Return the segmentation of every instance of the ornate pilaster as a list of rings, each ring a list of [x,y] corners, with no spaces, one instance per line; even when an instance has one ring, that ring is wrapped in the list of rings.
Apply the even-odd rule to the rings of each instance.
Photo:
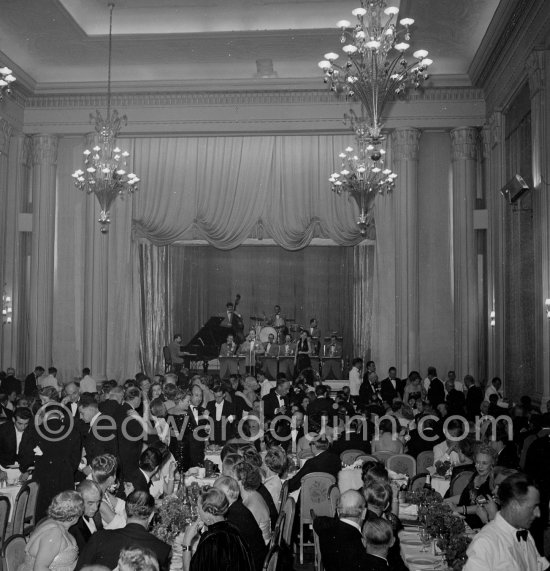
[[[535,307],[538,308],[533,317],[535,324],[535,348],[536,370],[534,382],[535,396],[546,402],[550,397],[550,322],[544,310],[545,299],[550,298],[550,143],[550,90],[546,82],[550,68],[550,50],[535,50],[527,60],[527,66],[531,99],[532,166],[534,188],[533,197],[533,220],[535,240]]]
[[[392,146],[393,170],[398,175],[395,196],[395,241],[396,311],[395,328],[396,350],[396,365],[400,375],[406,374],[412,369],[419,368],[419,276],[418,253],[418,162],[420,130],[413,128],[399,128],[392,133]]]
[[[478,146],[478,130],[471,127],[460,127],[450,132],[452,146],[453,234],[454,292],[455,342],[455,367],[458,378],[462,378],[466,374],[478,374],[478,356],[477,266],[474,226],[474,215],[477,177],[476,164]]]
[[[54,263],[56,192],[56,172],[58,137],[51,135],[33,135],[31,157],[32,163],[32,239],[30,277],[29,330],[30,359],[34,366],[39,364],[46,367],[52,365]]]

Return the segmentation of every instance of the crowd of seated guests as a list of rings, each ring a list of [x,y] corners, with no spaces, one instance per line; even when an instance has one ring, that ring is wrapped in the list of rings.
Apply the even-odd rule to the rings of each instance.
[[[256,377],[232,376],[226,380],[207,375],[192,375],[187,370],[149,378],[141,373],[119,385],[115,380],[95,385],[88,369],[83,371],[86,391],[82,391],[78,379],[62,386],[53,367],[47,373],[39,366],[21,383],[12,369],[1,378],[0,392],[0,480],[5,480],[7,467],[19,466],[22,482],[31,478],[40,483],[36,520],[43,520],[33,534],[51,534],[58,551],[49,562],[52,569],[70,557],[75,566],[104,565],[113,570],[122,551],[138,538],[161,570],[170,567],[170,548],[148,533],[156,499],[172,494],[179,474],[204,464],[207,443],[221,447],[222,467],[215,489],[200,496],[199,522],[179,536],[172,569],[209,569],[210,545],[216,544],[235,561],[234,569],[260,569],[278,516],[283,481],[288,481],[289,492],[299,492],[303,476],[317,471],[337,476],[342,467],[340,455],[347,450],[417,455],[432,450],[435,465],[447,462],[452,476],[465,469],[473,473],[462,493],[445,500],[476,529],[494,519],[499,507],[495,499],[499,481],[518,470],[524,441],[530,442],[522,468],[537,482],[547,508],[550,489],[550,468],[538,459],[549,454],[550,412],[541,413],[526,396],[518,404],[510,403],[502,396],[500,379],[495,379],[484,389],[469,375],[461,383],[450,373],[443,382],[431,366],[425,379],[414,370],[402,381],[391,367],[386,378],[379,382],[374,362],[369,362],[355,396],[347,386],[334,395],[313,370],[305,369],[293,383],[283,375],[271,382],[259,371]],[[398,540],[398,495],[383,464],[369,461],[363,465],[363,488],[341,495],[337,521],[315,520],[319,537],[334,538],[341,532],[351,533],[349,540],[361,553],[349,568],[375,569],[377,560],[387,560],[391,569],[403,569]],[[343,554],[331,552],[334,542],[320,542],[326,570],[335,569]],[[533,532],[540,549],[548,515],[546,508]],[[44,557],[30,547],[37,545],[32,537],[27,552],[28,562]],[[362,374],[362,361],[356,358],[354,368]],[[357,535],[342,527],[342,523],[355,528]]]

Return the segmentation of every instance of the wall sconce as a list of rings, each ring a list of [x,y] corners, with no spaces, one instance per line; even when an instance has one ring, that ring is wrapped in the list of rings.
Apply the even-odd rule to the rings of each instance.
[[[545,300],[545,304],[546,314],[547,318],[550,319],[550,298],[548,298]]]
[[[495,327],[496,323],[496,314],[494,310],[493,309],[490,313],[490,325],[491,327]]]
[[[12,323],[12,298],[6,294],[4,289],[2,296],[2,321],[3,325]]]

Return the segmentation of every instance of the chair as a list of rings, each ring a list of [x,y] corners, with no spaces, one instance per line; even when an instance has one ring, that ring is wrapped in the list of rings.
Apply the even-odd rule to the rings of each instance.
[[[417,473],[422,473],[426,472],[428,467],[433,466],[434,462],[434,456],[433,451],[429,450],[425,451],[419,453],[416,459]]]
[[[396,453],[389,451],[376,451],[378,452],[373,452],[372,455],[375,459],[381,462],[385,465],[386,465],[388,459]]]
[[[400,474],[405,474],[411,478],[415,475],[417,471],[416,462],[415,458],[409,455],[405,454],[396,454],[389,457],[386,463],[386,468]]]
[[[366,454],[362,454],[356,458],[355,461],[360,461],[363,463],[367,461],[378,461],[378,459],[371,455]]]
[[[353,464],[360,456],[364,455],[363,451],[356,449],[344,450],[340,455],[340,458],[343,466],[349,466]]]
[[[531,435],[526,437],[523,444],[520,456],[519,462],[519,466],[521,470],[525,470],[525,465],[526,463],[528,450],[532,443],[536,441],[538,437],[537,435]]]
[[[279,549],[275,546],[270,549],[266,557],[263,568],[263,571],[277,571],[277,568],[279,556]]]
[[[167,373],[171,372],[172,368],[172,359],[169,347],[164,345],[163,350],[163,355],[165,363],[165,373]]]
[[[471,478],[474,473],[473,471],[463,471],[456,475],[451,481],[449,489],[449,497],[460,495],[464,489],[467,485]]]
[[[304,530],[305,525],[311,526],[313,520],[311,516],[312,511],[317,516],[325,515],[328,516],[333,516],[332,507],[330,499],[331,488],[337,483],[335,477],[327,473],[321,472],[313,472],[306,475],[301,479],[300,508],[299,545],[300,564],[303,564],[303,554],[305,545],[311,546],[313,543],[305,543]]]
[[[338,504],[341,494],[339,487],[337,485],[333,485],[330,490],[329,493],[329,497],[331,508],[332,514],[333,516],[336,512]]]
[[[7,526],[9,519],[9,515],[11,507],[9,499],[7,496],[0,496],[0,547],[2,546],[6,537]]]
[[[2,564],[2,571],[17,571],[18,567],[24,562],[25,554],[26,541],[24,536],[20,534],[12,535],[12,536],[4,543],[1,554]]]
[[[293,529],[296,511],[296,503],[293,497],[289,497],[286,501],[283,509],[285,514],[284,523],[282,527],[282,532],[280,540],[282,546],[291,547]]]
[[[410,479],[409,484],[409,491],[415,491],[423,488],[426,482],[426,477],[428,474],[428,472],[423,472],[417,474]]]
[[[25,513],[24,526],[24,535],[29,536],[32,532],[36,524],[35,511],[36,513],[36,504],[39,491],[39,486],[38,482],[32,481],[28,483],[28,485],[30,491],[27,504]]]
[[[314,571],[322,571],[324,570],[322,562],[320,547],[320,543],[319,538],[317,533],[313,529],[314,547]],[[315,518],[315,513],[311,509],[311,515],[313,521]]]
[[[283,484],[281,490],[279,500],[279,504],[278,504],[280,512],[282,512],[285,505],[288,497],[289,495],[289,487],[288,480],[286,480]]]
[[[27,506],[30,494],[30,489],[28,484],[24,484],[19,491],[16,497],[14,504],[13,519],[10,526],[10,535],[24,535],[24,530],[25,517],[27,509]]]

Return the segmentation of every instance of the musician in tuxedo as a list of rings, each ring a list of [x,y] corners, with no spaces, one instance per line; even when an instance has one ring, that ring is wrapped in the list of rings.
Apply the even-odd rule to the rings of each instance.
[[[268,341],[264,345],[264,353],[266,357],[277,357],[279,354],[279,346],[276,342],[275,337],[271,332],[268,336]]]
[[[19,462],[19,456],[20,450],[25,447],[31,429],[29,426],[32,422],[32,412],[27,408],[20,407],[15,409],[12,420],[0,425],[0,467],[5,468],[12,466]]]
[[[224,445],[228,439],[232,438],[234,434],[236,415],[235,408],[233,404],[226,400],[226,392],[224,388],[220,383],[213,387],[214,400],[207,403],[206,409],[211,420],[212,431],[209,438],[216,444],[220,445]]]
[[[403,381],[397,377],[397,369],[393,366],[388,369],[388,377],[381,381],[380,390],[381,399],[389,404],[391,404],[395,398],[403,400],[404,385]]]
[[[82,551],[92,535],[103,528],[101,516],[99,512],[99,508],[102,498],[102,492],[98,485],[94,481],[85,479],[75,489],[82,497],[84,501],[84,512],[77,522],[70,527],[68,531],[75,538],[79,551]]]
[[[98,404],[94,397],[90,394],[83,394],[79,402],[78,406],[81,422],[81,432],[82,440],[88,466],[84,469],[84,473],[89,474],[91,470],[89,467],[93,459],[98,456],[105,454],[117,455],[117,439],[114,430],[116,426],[114,419],[102,415],[98,408]]]
[[[36,366],[33,372],[28,375],[25,379],[24,386],[24,396],[36,396],[38,392],[38,379],[43,375],[45,371],[44,367],[40,366]]]
[[[173,335],[173,340],[168,346],[172,363],[173,369],[177,374],[181,369],[183,367],[184,361],[183,357],[184,353],[181,349],[182,343],[182,338],[181,334],[177,333]]]
[[[226,303],[226,311],[220,324],[221,327],[225,327],[231,329],[238,344],[241,343],[245,340],[244,333],[244,322],[241,315],[235,310],[235,305],[231,302]],[[236,296],[236,302],[238,303],[240,296]]]
[[[290,334],[285,335],[284,343],[279,346],[279,375],[283,374],[289,380],[293,378],[294,374],[294,360],[296,353],[296,346],[293,342]]]
[[[142,452],[139,461],[138,470],[125,478],[125,482],[131,483],[134,491],[149,492],[153,476],[157,473],[160,468],[162,461],[162,455],[158,450],[152,447],[149,447]]]
[[[268,341],[263,344],[264,348],[264,358],[262,362],[266,377],[272,380],[276,378],[277,372],[277,357],[279,356],[280,348],[276,342],[274,334],[270,333],[268,336]]]
[[[206,409],[202,407],[203,395],[202,389],[198,386],[194,385],[191,390],[191,398],[189,408],[189,416],[183,437],[183,456],[184,470],[197,466],[204,463],[206,441],[208,440],[208,434],[210,426],[206,411]]]
[[[306,475],[315,472],[325,472],[331,474],[336,478],[342,466],[341,465],[340,457],[329,451],[330,444],[324,435],[315,440],[312,440],[310,444],[314,457],[307,460],[300,470],[289,481],[289,493],[299,489],[301,485],[301,479]]]
[[[238,375],[238,359],[235,358],[238,347],[234,340],[234,336],[232,333],[227,336],[226,342],[221,345],[219,357],[220,361],[220,378],[225,379],[233,375]]]
[[[254,329],[250,329],[249,333],[246,339],[239,348],[238,354],[245,358],[246,373],[253,373],[257,365],[257,358],[264,354],[264,347],[260,340],[256,338],[256,333]]]
[[[104,566],[111,570],[117,567],[119,555],[122,549],[137,545],[143,548],[149,549],[155,554],[161,571],[168,571],[171,551],[171,547],[148,531],[149,526],[155,512],[155,500],[149,493],[140,491],[133,491],[126,500],[125,509],[127,517],[127,523],[124,528],[111,530],[101,530],[93,535],[80,553],[76,567],[77,571],[88,566]]]
[[[347,490],[339,497],[337,509],[337,517],[320,516],[315,518],[313,522],[313,528],[319,538],[323,566],[326,571],[354,570],[361,571],[369,568],[366,564],[367,554],[363,542],[361,527],[366,511],[365,499],[357,490]]]
[[[308,333],[311,343],[314,355],[318,355],[320,350],[321,342],[321,331],[318,325],[317,318],[311,318],[309,324]]]
[[[342,376],[341,360],[342,356],[342,345],[339,343],[335,334],[330,337],[330,342],[323,347],[323,353],[322,376],[323,380],[332,378],[335,379],[340,379]]]

